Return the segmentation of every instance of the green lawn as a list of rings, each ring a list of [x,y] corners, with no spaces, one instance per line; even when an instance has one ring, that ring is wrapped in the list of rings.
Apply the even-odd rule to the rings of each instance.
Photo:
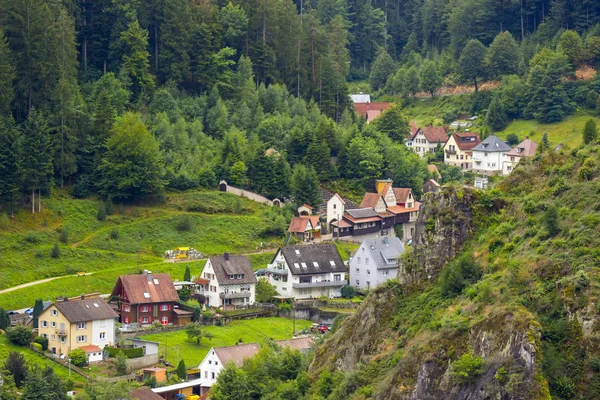
[[[195,341],[189,340],[184,330],[142,336],[143,339],[160,342],[159,352],[173,365],[177,365],[179,357],[184,360],[188,369],[198,366],[210,349],[214,347],[235,345],[241,339],[246,343],[258,342],[263,343],[269,339],[278,340],[292,338],[293,320],[281,318],[259,318],[251,320],[235,321],[223,327],[210,326],[204,328],[215,336],[212,340],[203,339],[198,346]],[[295,327],[296,331],[310,327],[313,322],[305,320],[295,320]]]
[[[36,365],[42,367],[46,367],[48,366],[53,368],[55,373],[62,378],[68,378],[68,368],[52,361],[27,348],[17,346],[11,343],[4,335],[0,335],[0,365],[4,365],[10,351],[17,351],[23,354],[28,365],[31,366]],[[74,381],[83,381],[86,379],[75,373],[71,372],[71,379]]]

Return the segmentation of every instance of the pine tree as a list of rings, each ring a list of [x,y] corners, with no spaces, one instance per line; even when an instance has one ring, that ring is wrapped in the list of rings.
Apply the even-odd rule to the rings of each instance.
[[[14,90],[13,86],[15,77],[15,69],[12,63],[13,63],[11,52],[3,32],[0,29],[0,116],[8,116],[11,111],[11,104],[14,98]]]
[[[184,274],[183,281],[189,282],[190,280],[191,282],[191,272],[189,266],[186,266],[185,272]]]
[[[10,326],[11,320],[10,322],[10,317],[7,312],[4,308],[0,307],[0,330],[5,330]]]
[[[159,52],[158,56],[159,62],[159,69],[162,81],[172,80],[178,84],[182,84],[191,79],[190,58],[189,54],[190,34],[190,13],[189,2],[186,0],[164,0],[163,10],[164,16],[164,20],[161,26],[160,31]]]
[[[46,121],[40,112],[34,109],[29,112],[28,117],[21,128],[22,134],[22,150],[23,157],[22,166],[24,177],[25,187],[24,189],[32,193],[32,212],[35,212],[35,191],[49,190],[52,186],[53,182],[53,164],[50,132]],[[38,196],[38,212],[41,211],[41,200]]]
[[[314,168],[321,183],[335,178],[336,174],[334,167],[331,161],[331,151],[325,140],[318,140],[314,135],[312,140],[306,151],[305,164]]]
[[[389,76],[393,74],[396,69],[395,63],[387,51],[382,50],[375,60],[372,65],[371,70],[369,77],[369,82],[373,90],[377,90],[384,86]]]
[[[16,127],[13,120],[0,118],[0,175],[3,179],[0,179],[0,202],[5,205],[11,217],[14,216],[16,209],[22,182],[23,173],[22,166],[22,154],[21,147],[22,141],[20,132]]]
[[[598,136],[597,127],[595,121],[593,119],[589,119],[585,124],[582,134],[583,136],[583,140],[584,144],[595,144],[598,138]]]
[[[181,379],[185,379],[187,375],[187,372],[185,363],[183,359],[181,359],[177,367],[176,372],[177,376]]]
[[[520,57],[520,50],[516,41],[510,33],[511,32],[504,31],[497,35],[487,51],[486,61],[490,75],[497,77],[503,75],[517,74],[519,69]]]
[[[313,168],[299,164],[294,167],[292,178],[292,192],[294,199],[297,204],[307,204],[316,208],[320,203],[322,198],[317,175]]]
[[[32,314],[33,318],[33,327],[34,329],[38,328],[38,318],[39,316],[42,312],[44,310],[43,301],[42,299],[36,299]]]
[[[495,95],[492,99],[488,109],[487,120],[487,124],[493,132],[497,132],[503,130],[508,124],[508,119],[499,95]]]
[[[148,44],[148,31],[141,28],[138,21],[131,22],[126,30],[120,35],[125,48],[122,58],[121,71],[132,81],[134,98],[137,98],[144,91],[151,91],[154,87],[154,77],[150,74]]]

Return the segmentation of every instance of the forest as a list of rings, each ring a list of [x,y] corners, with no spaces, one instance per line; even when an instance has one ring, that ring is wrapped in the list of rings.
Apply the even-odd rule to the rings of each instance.
[[[9,215],[20,205],[28,204],[34,213],[41,205],[34,200],[55,187],[68,186],[75,198],[95,194],[125,201],[160,195],[163,191],[215,186],[220,179],[271,196],[315,204],[319,203],[319,184],[338,186],[360,193],[376,178],[387,176],[419,193],[428,174],[425,160],[420,160],[401,143],[409,125],[401,106],[423,91],[434,97],[442,85],[477,84],[485,79],[502,82],[494,92],[481,91],[469,97],[470,110],[447,110],[448,121],[460,111],[487,112],[486,131],[500,130],[513,118],[533,118],[546,122],[559,121],[579,107],[595,109],[599,104],[600,80],[573,80],[577,68],[597,65],[600,60],[600,5],[593,1],[549,0],[323,0],[305,1],[275,0],[226,2],[221,0],[0,0],[0,176],[0,204]],[[399,103],[371,125],[356,116],[349,99],[349,86],[368,84],[375,96]]]

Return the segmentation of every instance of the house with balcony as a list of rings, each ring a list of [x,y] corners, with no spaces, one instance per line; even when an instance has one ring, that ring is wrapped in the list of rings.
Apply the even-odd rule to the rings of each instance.
[[[458,132],[452,134],[444,146],[444,162],[445,164],[458,167],[465,171],[469,171],[473,169],[472,151],[474,147],[481,143],[478,133],[464,132]]]
[[[531,157],[535,155],[537,148],[537,143],[533,141],[527,137],[527,138],[520,143],[514,148],[510,151],[504,154],[503,167],[503,174],[508,175],[512,172],[521,159],[525,157]]]
[[[435,127],[430,125],[425,127],[419,128],[407,140],[405,144],[422,158],[429,153],[434,153],[438,146],[444,146],[448,140],[448,136],[445,127]]]
[[[472,148],[473,162],[472,170],[478,174],[486,176],[494,175],[502,172],[503,168],[504,154],[511,151],[512,149],[508,144],[496,136],[492,135],[487,138],[477,145]]]
[[[125,325],[132,324],[137,324],[141,326],[150,326],[153,322],[157,321],[164,325],[184,326],[191,321],[192,313],[178,308],[179,297],[170,275],[165,273],[153,274],[148,270],[141,274],[120,276],[111,294],[111,302],[115,304],[120,314],[120,322]]]
[[[255,302],[255,293],[257,281],[248,258],[246,255],[236,256],[232,255],[226,251],[223,256],[212,256],[207,260],[201,277],[209,280],[208,287],[208,292],[204,293],[210,307],[218,307],[229,308],[237,306],[250,305]]]
[[[371,289],[388,280],[396,278],[398,273],[398,261],[400,256],[404,251],[404,246],[398,237],[385,237],[377,239],[364,240],[359,248],[349,263],[350,285],[354,286],[361,289]]]
[[[306,299],[324,296],[331,298],[341,297],[341,288],[347,284],[346,274],[348,270],[339,253],[336,246],[332,244],[316,244],[314,245],[304,245],[286,246],[278,249],[272,261],[266,269],[268,282],[274,285],[280,295],[297,299]]]
[[[72,350],[80,348],[86,352],[89,362],[101,361],[103,357],[103,347],[115,345],[115,324],[118,314],[101,298],[84,299],[57,301],[44,310],[38,317],[39,324],[38,334],[48,339],[48,348],[53,354],[67,356]]]

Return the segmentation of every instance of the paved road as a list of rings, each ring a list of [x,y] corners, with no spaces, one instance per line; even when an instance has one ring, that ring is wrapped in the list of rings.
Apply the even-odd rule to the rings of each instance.
[[[58,276],[30,282],[16,286],[0,290],[0,294],[8,293],[9,292],[20,289],[29,287],[48,282],[54,280],[66,277],[73,276],[75,275],[71,274],[70,275]],[[91,273],[85,273],[85,275],[90,275],[93,273],[89,272]]]

